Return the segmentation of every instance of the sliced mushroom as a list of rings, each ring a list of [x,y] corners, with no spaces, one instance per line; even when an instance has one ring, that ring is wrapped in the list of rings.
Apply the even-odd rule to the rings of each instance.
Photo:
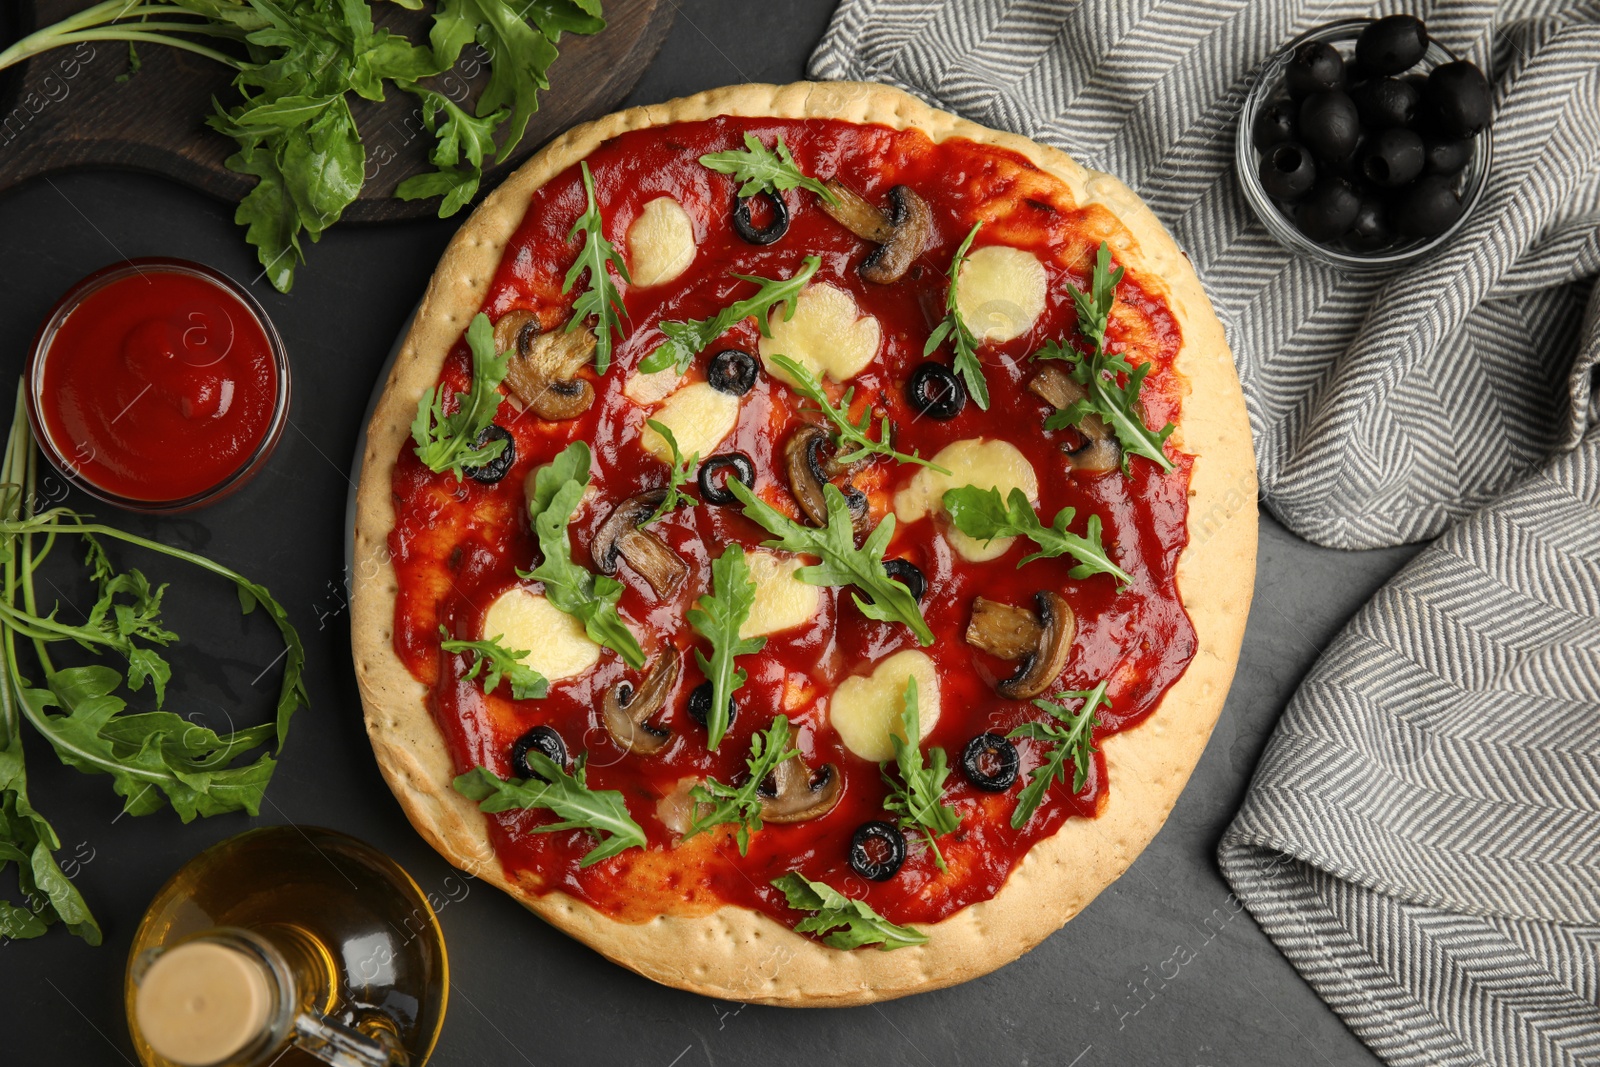
[[[602,704],[603,721],[613,740],[631,754],[646,756],[659,752],[671,738],[671,730],[649,725],[648,720],[661,710],[678,677],[682,656],[676,647],[668,646],[659,656],[636,691],[627,681],[619,682],[606,691]]]
[[[1018,671],[996,686],[997,692],[1010,699],[1030,699],[1042,695],[1059,676],[1064,667],[1075,632],[1075,616],[1063,597],[1053,591],[1041,591],[1035,595],[1035,611],[977,597],[972,615],[965,637],[969,644],[1001,659],[1022,661]]]
[[[779,765],[772,773],[770,790],[765,783],[757,789],[761,797],[763,822],[782,824],[800,822],[819,817],[832,810],[841,798],[843,790],[842,776],[835,764],[827,764],[814,774],[798,754]]]
[[[538,319],[529,311],[519,309],[504,314],[495,326],[495,343],[498,351],[510,353],[506,383],[522,404],[546,420],[559,421],[573,418],[587,410],[594,402],[594,391],[590,382],[577,376],[579,370],[591,361],[597,341],[591,329],[540,331]]]
[[[604,574],[615,575],[619,565],[619,556],[644,578],[659,598],[670,596],[687,575],[689,567],[678,554],[652,533],[639,528],[639,524],[651,515],[668,493],[664,487],[636,494],[619,503],[599,528],[591,545],[591,554],[598,569]]]
[[[825,465],[821,457],[822,450],[828,443],[828,433],[818,426],[807,424],[796,430],[785,443],[784,454],[790,489],[802,511],[814,526],[826,526],[828,514],[823,488],[830,472],[837,473],[850,469],[830,461]],[[843,490],[856,534],[861,535],[870,519],[866,494],[848,484]]]
[[[861,263],[860,274],[865,280],[878,284],[888,284],[899,280],[924,248],[931,229],[932,215],[927,203],[913,190],[901,184],[889,190],[890,211],[884,212],[834,178],[825,184],[838,199],[837,205],[822,200],[823,209],[832,217],[861,238],[880,246]]]
[[[1033,652],[1038,646],[1042,631],[1042,626],[1037,615],[1029,609],[978,596],[974,601],[973,612],[965,636],[968,643],[986,653],[1007,661],[1019,660]]]
[[[1088,473],[1104,473],[1117,469],[1122,461],[1122,450],[1115,436],[1099,415],[1091,413],[1084,415],[1074,427],[1083,439],[1081,443],[1071,446],[1062,445],[1062,450],[1068,457],[1073,470]],[[1087,390],[1063,368],[1054,364],[1045,364],[1029,382],[1028,390],[1060,411],[1087,397]]]

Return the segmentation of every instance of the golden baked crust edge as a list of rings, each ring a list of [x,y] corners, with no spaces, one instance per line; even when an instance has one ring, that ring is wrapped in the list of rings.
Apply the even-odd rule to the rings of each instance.
[[[1161,827],[1204,749],[1232,680],[1253,587],[1257,532],[1254,459],[1244,402],[1224,333],[1188,260],[1149,209],[1120,180],[1084,169],[1062,152],[956,118],[891,87],[858,83],[797,83],[785,86],[739,85],[613,114],[569,131],[533,157],[483,202],[447,247],[401,349],[368,429],[356,507],[351,643],[368,732],[383,775],[415,827],[446,859],[510,893],[546,920],[620,964],[658,982],[722,999],[792,1006],[857,1005],[957,984],[1020,957],[1080,911],[1131,864]],[[412,678],[392,647],[396,581],[386,545],[394,520],[390,477],[421,393],[433,386],[446,354],[479,308],[534,189],[626,130],[720,116],[838,119],[921,130],[936,141],[960,137],[1014,151],[1067,184],[1079,202],[1103,204],[1120,219],[1127,233],[1112,240],[1118,260],[1164,282],[1184,339],[1175,365],[1190,385],[1173,443],[1196,457],[1191,477],[1187,547],[1178,563],[1178,586],[1198,639],[1195,659],[1144,724],[1104,740],[1110,795],[1097,819],[1073,819],[1031,849],[996,896],[922,928],[931,936],[926,945],[895,950],[838,951],[801,936],[762,914],[729,905],[702,916],[664,916],[639,924],[621,923],[563,893],[533,894],[505,874],[489,845],[484,815],[451,788],[452,762],[426,704],[426,688]]]

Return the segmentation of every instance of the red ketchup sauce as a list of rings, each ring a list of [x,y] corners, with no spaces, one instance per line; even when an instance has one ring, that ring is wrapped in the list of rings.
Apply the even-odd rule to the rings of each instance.
[[[199,267],[167,261],[138,261],[87,279],[75,302],[71,296],[41,337],[33,373],[35,422],[42,438],[69,471],[103,494],[137,503],[183,502],[208,494],[256,459],[277,429],[287,396],[275,346],[261,315],[231,289]]]
[[[1072,817],[1094,817],[1112,787],[1099,755],[1081,794],[1058,782],[1023,829],[1009,826],[1019,791],[1047,753],[1033,741],[1019,741],[1023,776],[1003,794],[976,791],[958,769],[961,750],[974,735],[1046,717],[1029,703],[999,698],[992,685],[1016,667],[980,654],[963,640],[975,595],[1029,605],[1039,589],[1060,591],[1076,614],[1078,631],[1058,689],[1087,689],[1111,679],[1099,737],[1130,727],[1148,716],[1194,655],[1195,637],[1174,580],[1185,542],[1190,459],[1171,449],[1172,473],[1136,457],[1131,475],[1074,476],[1059,448],[1075,431],[1043,432],[1048,406],[1024,388],[1034,366],[1023,358],[1049,339],[1072,339],[1075,319],[1066,285],[1086,286],[1094,249],[1124,232],[1109,212],[1074,205],[1066,188],[1013,153],[957,139],[934,145],[923,133],[835,122],[723,119],[624,133],[588,156],[609,240],[624,249],[627,227],[653,197],[675,196],[694,222],[699,251],[688,273],[660,287],[623,289],[629,330],[590,410],[571,422],[548,424],[506,403],[498,420],[513,432],[518,456],[511,474],[493,487],[428,472],[406,443],[393,476],[398,518],[390,543],[399,578],[394,645],[413,675],[432,687],[433,711],[461,772],[480,764],[509,777],[511,743],[537,723],[556,727],[573,753],[587,751],[589,787],[620,790],[651,843],[581,870],[577,862],[595,843],[583,832],[529,833],[553,818],[541,810],[488,816],[493,841],[507,872],[539,891],[561,890],[627,922],[740,904],[792,924],[798,917],[769,882],[792,869],[845,890],[894,922],[934,921],[995,894],[1028,849]],[[768,536],[731,506],[679,509],[650,527],[689,563],[691,577],[665,602],[624,565],[621,610],[650,655],[668,641],[686,651],[678,686],[657,720],[674,738],[656,757],[628,757],[608,737],[598,711],[607,687],[640,676],[609,651],[588,674],[553,684],[547,699],[517,702],[462,678],[469,659],[439,653],[439,623],[465,638],[480,637],[482,612],[538,558],[523,504],[523,478],[576,438],[592,445],[596,494],[571,523],[574,558],[589,566],[588,543],[614,503],[667,480],[666,466],[637,445],[649,413],[622,395],[627,376],[662,340],[658,322],[707,317],[753,288],[729,273],[788,278],[811,253],[823,259],[816,279],[845,289],[883,326],[880,356],[853,381],[857,414],[868,403],[897,423],[896,447],[930,456],[948,443],[977,436],[1013,442],[1036,468],[1046,522],[1063,506],[1077,507],[1076,533],[1091,513],[1103,518],[1105,547],[1135,581],[1122,593],[1107,575],[1073,580],[1069,556],[1016,566],[1032,546],[1022,539],[1001,559],[975,565],[955,556],[931,519],[898,524],[887,555],[909,558],[928,578],[922,608],[937,641],[925,648],[940,672],[942,712],[924,747],[943,746],[953,765],[945,800],[961,814],[960,830],[940,839],[948,873],[908,834],[910,855],[896,876],[879,884],[857,877],[846,861],[851,834],[865,821],[887,818],[879,768],[846,750],[826,717],[827,695],[846,677],[898,650],[920,647],[906,626],[865,619],[845,589],[822,591],[823,609],[811,623],[769,637],[763,651],[739,659],[750,680],[736,695],[739,715],[716,753],[687,712],[688,695],[703,679],[686,650],[706,646],[683,616],[710,584],[709,560],[731,541],[755,548]],[[918,417],[903,388],[944,308],[947,269],[957,245],[980,217],[985,223],[974,247],[1001,242],[1031,250],[1047,265],[1047,309],[1022,338],[980,350],[993,400],[987,413],[971,402],[950,422]],[[746,130],[770,145],[780,133],[807,174],[842,176],[876,204],[901,182],[919,191],[935,212],[934,233],[922,258],[899,284],[869,285],[856,273],[869,247],[823,213],[809,192],[788,193],[792,226],[775,245],[745,244],[730,223],[736,182],[697,163],[701,154],[739,146]],[[729,825],[676,846],[656,806],[686,776],[742,781],[751,736],[780,712],[789,715],[808,764],[837,763],[846,778],[843,800],[824,818],[762,829],[741,858]],[[546,329],[566,321],[572,301],[560,287],[578,248],[566,236],[585,201],[575,166],[535,192],[483,306],[491,320],[515,308],[534,309]],[[1176,418],[1187,387],[1172,365],[1182,341],[1159,280],[1129,273],[1118,289],[1109,345],[1153,366],[1141,394],[1151,426]],[[757,493],[794,516],[780,449],[802,400],[764,373],[744,400],[738,427],[716,451],[744,451],[757,467]],[[855,483],[868,492],[875,522],[920,468],[878,458]],[[703,380],[711,354],[726,346],[757,350],[757,326],[747,319],[699,356],[687,380]],[[468,386],[468,350],[458,341],[441,376],[454,390]]]

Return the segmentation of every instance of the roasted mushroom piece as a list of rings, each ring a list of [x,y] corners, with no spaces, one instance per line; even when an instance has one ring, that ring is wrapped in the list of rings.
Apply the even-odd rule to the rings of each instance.
[[[1074,470],[1089,473],[1104,473],[1117,469],[1122,461],[1122,449],[1115,436],[1099,415],[1089,412],[1075,426],[1083,440],[1079,445],[1061,447]],[[1029,382],[1028,390],[1061,411],[1087,397],[1087,390],[1063,368],[1053,364],[1045,364]]]
[[[672,594],[687,575],[688,566],[679,555],[657,537],[639,526],[666,497],[667,489],[661,488],[635,494],[618,504],[597,531],[590,550],[596,566],[604,574],[615,575],[619,565],[619,556],[646,580],[658,597],[664,598]]]
[[[580,369],[591,361],[597,342],[591,329],[541,331],[537,317],[530,311],[519,309],[505,313],[495,324],[496,351],[510,353],[506,382],[517,399],[541,418],[552,421],[572,419],[587,410],[595,400],[591,382],[577,376]]]
[[[1019,669],[1009,678],[996,684],[996,689],[1002,696],[1013,699],[1031,699],[1042,695],[1062,673],[1075,632],[1075,616],[1063,597],[1053,591],[1041,591],[1035,595],[1035,611],[981,597],[976,598],[965,637],[969,644],[1000,659],[1022,661]]]
[[[843,790],[843,778],[835,764],[827,764],[814,774],[798,754],[778,765],[772,774],[769,783],[764,783],[757,789],[761,798],[762,820],[768,823],[795,823],[819,817],[831,811],[841,798]]]
[[[859,272],[865,280],[878,284],[888,284],[899,280],[924,249],[931,229],[932,214],[928,205],[915,191],[904,185],[893,186],[889,191],[890,210],[885,213],[836,179],[831,179],[825,184],[838,200],[837,204],[822,200],[823,209],[837,221],[859,237],[880,246],[861,263]]]
[[[822,527],[827,523],[828,511],[823,490],[829,472],[822,461],[821,453],[828,441],[828,434],[820,427],[808,424],[801,427],[791,434],[784,447],[785,464],[791,492],[808,520],[815,526]],[[857,536],[862,536],[870,519],[866,495],[850,485],[843,490]]]
[[[619,682],[606,691],[602,704],[602,717],[607,730],[615,742],[631,754],[645,756],[659,752],[671,738],[671,730],[650,725],[647,721],[663,708],[667,697],[676,683],[680,669],[681,655],[676,647],[668,646],[659,656],[636,691],[627,681]]]

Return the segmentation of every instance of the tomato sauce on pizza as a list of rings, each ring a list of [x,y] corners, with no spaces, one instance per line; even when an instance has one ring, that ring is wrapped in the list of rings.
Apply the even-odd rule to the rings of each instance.
[[[1033,701],[1104,688],[1094,738],[1130,728],[1148,717],[1194,656],[1196,641],[1175,580],[1186,543],[1190,458],[1164,444],[1165,466],[1137,454],[1102,469],[1075,461],[1091,443],[1082,426],[1043,427],[1064,405],[1037,381],[1049,362],[1031,357],[1049,341],[1086,352],[1071,289],[1089,290],[1097,249],[1123,231],[1105,208],[1077,206],[1065,185],[1013,152],[964,140],[840,121],[724,118],[624,132],[586,157],[605,237],[629,259],[629,235],[677,203],[693,247],[653,285],[616,280],[627,315],[604,375],[591,362],[573,374],[594,396],[579,413],[553,420],[511,400],[495,416],[508,438],[509,468],[491,484],[429,469],[407,442],[392,473],[396,522],[388,540],[398,584],[392,642],[408,671],[430,689],[431,710],[458,768],[515,777],[514,748],[536,726],[555,732],[569,756],[584,755],[587,789],[617,791],[647,842],[582,867],[596,840],[586,829],[534,832],[558,817],[540,808],[488,814],[494,848],[505,869],[539,892],[561,890],[625,922],[741,905],[793,925],[799,916],[772,881],[790,872],[836,887],[893,923],[934,922],[995,895],[1031,847],[1072,818],[1093,818],[1115,785],[1097,751],[1082,769],[1070,758],[1021,827],[1013,826],[1019,796],[1051,753],[1047,741],[1005,735],[1053,716]],[[489,639],[485,619],[507,593],[538,595],[527,574],[540,558],[524,482],[578,440],[592,451],[589,487],[569,526],[573,562],[592,570],[602,563],[595,548],[618,505],[669,485],[673,467],[645,443],[675,395],[702,396],[717,354],[733,349],[754,359],[755,380],[735,395],[735,421],[698,458],[735,477],[746,459],[754,495],[797,523],[812,525],[794,484],[791,441],[798,433],[836,429],[772,367],[761,325],[771,314],[769,331],[811,345],[822,388],[877,434],[886,416],[894,450],[926,460],[999,454],[1028,468],[1036,485],[1030,501],[1045,527],[1064,507],[1076,509],[1065,529],[1081,536],[1095,517],[1106,556],[1132,580],[1083,571],[1072,554],[1029,560],[1033,542],[961,542],[935,497],[917,503],[925,466],[870,454],[848,466],[826,462],[848,442],[823,440],[819,476],[846,491],[864,534],[897,515],[885,555],[912,590],[933,642],[924,644],[906,623],[868,618],[849,585],[778,589],[782,627],[735,661],[747,674],[725,736],[714,752],[690,705],[705,677],[692,652],[711,653],[687,614],[712,587],[711,562],[735,543],[774,582],[794,581],[795,563],[737,503],[712,504],[692,481],[683,488],[695,500],[643,526],[683,566],[681,580],[665,593],[623,561],[618,611],[648,660],[637,669],[609,648],[534,699],[514,699],[505,684],[488,694],[469,657],[441,649],[442,634]],[[893,761],[841,730],[845,695],[870,689],[876,668],[908,652],[924,657],[938,692],[922,694],[923,758],[942,748],[950,769],[940,798],[960,824],[935,838],[904,828],[904,860],[878,881],[850,857],[864,825],[897,821],[887,809]],[[536,190],[481,308],[492,323],[516,314],[537,334],[565,330],[578,290],[562,291],[581,247],[571,231],[589,202],[578,166]],[[927,213],[920,249],[894,282],[867,281],[861,268],[878,248],[838,221],[812,189],[792,188],[740,201],[740,180],[702,165],[701,156],[739,148],[748,134],[768,147],[782,141],[803,174],[836,179],[891,218],[896,186],[915,191]],[[709,779],[735,786],[747,775],[752,739],[786,715],[811,787],[832,800],[823,814],[755,829],[743,854],[732,823],[683,839],[686,788]],[[969,317],[990,401],[985,410],[969,394],[957,413],[919,401],[913,380],[925,363],[952,364],[950,339],[925,355],[927,340],[947,317],[951,262],[977,223],[968,257],[993,247],[1025,252],[1042,269],[1042,302],[1007,289],[1039,279],[1000,271],[995,306]],[[1183,341],[1159,280],[1128,272],[1117,281],[1103,349],[1142,369],[1137,412],[1149,429],[1178,421],[1187,385],[1172,365]],[[785,333],[782,305],[735,322],[685,368],[645,384],[639,365],[667,339],[662,324],[709,319],[757,289],[748,278],[789,279],[817,256],[809,286],[825,287]],[[1018,656],[970,636],[980,597],[1013,620],[1049,622],[1041,593],[1069,606],[1072,632],[1058,671],[1038,697],[1005,695],[1004,683],[1026,672],[1042,649]],[[668,649],[682,660],[647,727],[660,745],[647,755],[620,744],[602,712],[606,699],[638,695]],[[967,774],[962,756],[986,733],[1013,747],[1016,773],[1002,789]],[[439,380],[446,396],[470,390],[474,362],[465,338],[450,352]],[[879,337],[865,366],[835,381],[837,352],[865,346],[871,320]]]

